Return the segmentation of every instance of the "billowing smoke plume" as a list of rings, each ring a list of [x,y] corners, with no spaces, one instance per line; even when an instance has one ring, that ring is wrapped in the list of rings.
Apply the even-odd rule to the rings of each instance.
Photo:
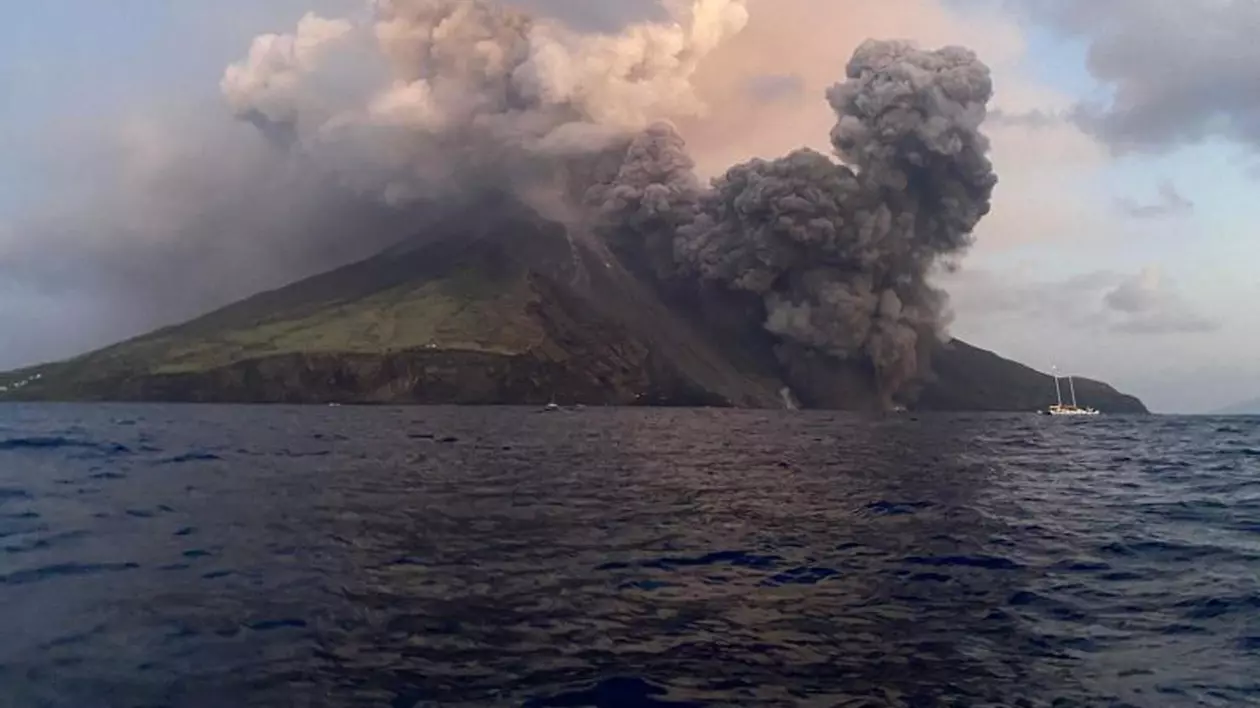
[[[292,36],[267,35],[256,40],[247,59],[227,70],[221,88],[238,115],[310,153],[325,158],[357,188],[377,192],[390,203],[404,203],[445,188],[465,189],[472,183],[553,177],[558,162],[591,155],[620,144],[658,118],[700,114],[703,110],[690,81],[700,61],[748,20],[743,0],[676,0],[668,4],[669,21],[632,24],[616,34],[588,34],[484,0],[376,0],[374,21],[367,25],[307,16]]]
[[[685,142],[669,123],[657,123],[633,138],[625,149],[619,167],[586,191],[583,201],[596,212],[602,236],[624,255],[645,257],[655,277],[669,278],[676,270],[675,239],[680,230],[688,227],[696,220],[699,201],[703,193],[702,185],[694,172],[694,163],[686,150]]]
[[[633,24],[617,34],[586,34],[482,0],[377,0],[371,25],[307,16],[293,35],[258,38],[247,59],[229,69],[221,87],[237,114],[281,142],[338,173],[348,185],[396,205],[451,189],[461,192],[488,185],[517,192],[523,200],[585,232],[591,223],[617,251],[638,250],[659,278],[693,277],[762,298],[764,328],[781,340],[837,359],[869,363],[887,400],[924,370],[923,344],[943,331],[946,297],[927,283],[932,268],[965,252],[978,221],[986,214],[996,181],[980,129],[992,91],[989,71],[972,52],[956,47],[926,52],[904,42],[868,41],[854,53],[843,80],[825,94],[838,119],[830,136],[835,158],[805,149],[776,160],[755,160],[732,168],[706,189],[699,183],[683,140],[667,121],[704,112],[690,80],[701,60],[748,21],[743,0],[672,0],[667,22]]]
[[[922,343],[942,328],[945,299],[925,282],[932,267],[963,252],[995,186],[980,126],[991,91],[988,70],[969,52],[956,48],[927,53],[900,43],[870,42],[856,51],[844,80],[825,96],[837,114],[831,155],[802,150],[777,160],[751,160],[704,186],[674,124],[700,126],[708,108],[695,84],[701,64],[750,20],[745,0],[663,0],[663,20],[634,23],[614,32],[591,33],[486,0],[365,0],[365,12],[349,20],[305,16],[292,33],[259,36],[243,59],[226,70],[219,88],[233,114],[265,136],[261,142],[239,124],[210,132],[184,120],[173,133],[174,148],[131,185],[111,163],[109,174],[126,196],[57,233],[103,233],[90,248],[46,248],[53,238],[38,239],[0,259],[13,273],[49,272],[44,282],[84,284],[83,271],[99,271],[98,293],[141,318],[126,324],[129,334],[368,255],[420,229],[430,204],[508,192],[600,247],[635,256],[661,280],[744,292],[763,307],[755,322],[788,347],[869,365],[890,397],[923,369]]]
[[[933,265],[961,254],[971,244],[971,232],[987,211],[996,179],[986,155],[989,143],[979,131],[993,89],[988,69],[970,52],[956,47],[924,52],[904,43],[869,41],[859,48],[847,67],[847,80],[831,88],[826,95],[838,118],[830,138],[843,165],[807,149],[773,161],[757,160],[731,168],[701,199],[695,220],[679,230],[676,253],[681,262],[700,277],[764,297],[767,315],[765,327],[779,337],[840,358],[868,360],[877,373],[882,393],[889,397],[922,371],[920,340],[943,329],[945,297],[926,282]]]

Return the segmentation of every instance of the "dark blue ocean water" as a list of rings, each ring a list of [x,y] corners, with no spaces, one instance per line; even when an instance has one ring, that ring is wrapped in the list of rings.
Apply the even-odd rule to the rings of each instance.
[[[0,706],[605,706],[1260,705],[1260,420],[1158,417],[1063,420],[1025,416],[909,416],[873,419],[842,415],[720,411],[456,409],[0,406]]]

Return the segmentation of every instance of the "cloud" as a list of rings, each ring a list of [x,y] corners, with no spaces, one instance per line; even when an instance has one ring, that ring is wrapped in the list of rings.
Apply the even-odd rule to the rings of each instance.
[[[1108,270],[1090,271],[1055,280],[1040,280],[1023,271],[998,272],[981,270],[964,270],[941,278],[951,293],[951,303],[959,316],[975,324],[1021,325],[1030,320],[1051,323],[1052,329],[1135,335],[1198,334],[1219,330],[1219,322],[1200,313],[1159,268],[1147,267],[1136,273],[1126,274]]]
[[[1219,323],[1195,311],[1159,269],[1152,267],[1126,278],[1104,295],[1103,304],[1117,316],[1111,323],[1115,331],[1131,334],[1184,334],[1210,332],[1219,329]]]
[[[1181,194],[1172,182],[1165,180],[1159,185],[1157,201],[1149,203],[1141,203],[1129,198],[1121,197],[1116,200],[1116,206],[1123,213],[1133,218],[1140,219],[1152,219],[1183,215],[1192,212],[1195,207],[1193,202]]]
[[[1111,91],[1110,103],[1080,105],[1078,120],[1119,151],[1158,151],[1219,136],[1260,148],[1260,83],[1255,67],[1260,66],[1260,42],[1256,42],[1256,28],[1260,26],[1260,3],[1243,0],[1014,0],[1009,4],[1064,32],[1088,42],[1088,69]]]

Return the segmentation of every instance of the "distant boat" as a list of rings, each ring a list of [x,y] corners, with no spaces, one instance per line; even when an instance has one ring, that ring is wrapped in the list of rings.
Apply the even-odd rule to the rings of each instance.
[[[1066,376],[1069,385],[1071,404],[1064,404],[1061,393],[1060,377],[1055,369],[1054,376],[1057,403],[1048,408],[1045,413],[1052,416],[1095,416],[1100,415],[1099,411],[1091,407],[1080,407],[1077,402],[1072,375]]]

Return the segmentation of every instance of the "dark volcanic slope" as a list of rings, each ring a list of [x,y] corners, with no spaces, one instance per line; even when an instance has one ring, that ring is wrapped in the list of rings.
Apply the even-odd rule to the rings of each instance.
[[[775,406],[780,402],[777,381],[737,370],[720,351],[700,337],[610,258],[570,242],[561,228],[504,203],[493,218],[454,218],[438,233],[364,261],[248,299],[198,319],[62,363],[11,374],[1,384],[39,376],[10,397],[46,399],[272,402],[540,403],[549,401],[600,404],[645,404]]]
[[[931,410],[1027,411],[1045,408],[1056,401],[1053,377],[956,339],[933,354],[933,366],[936,380],[930,383],[920,396],[917,408]],[[1094,407],[1106,413],[1146,413],[1147,409],[1138,398],[1121,393],[1105,383],[1077,377],[1074,381],[1079,405]],[[1062,383],[1065,401],[1068,395],[1067,381]]]
[[[400,245],[376,257],[245,300],[194,320],[61,363],[0,375],[0,398],[27,400],[131,400],[135,401],[533,404],[546,402],[627,405],[696,405],[782,407],[783,380],[793,381],[796,395],[808,407],[870,409],[878,404],[867,373],[836,361],[803,359],[792,371],[781,370],[773,352],[774,342],[736,300],[717,292],[661,295],[594,239],[567,236],[565,230],[507,198],[490,210],[483,200],[476,213],[458,213],[430,225],[425,236]],[[937,380],[925,386],[918,408],[942,410],[1033,410],[1054,401],[1052,378],[957,341],[935,356]],[[1097,382],[1078,380],[1079,400],[1108,412],[1144,412],[1142,403]]]

